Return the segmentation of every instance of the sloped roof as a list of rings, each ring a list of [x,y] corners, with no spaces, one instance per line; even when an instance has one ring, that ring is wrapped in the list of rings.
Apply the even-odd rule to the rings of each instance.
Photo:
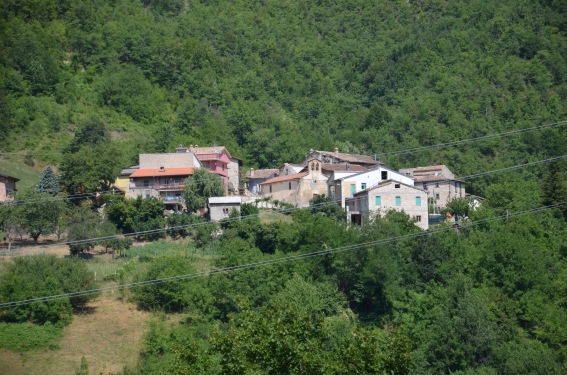
[[[192,152],[197,155],[208,154],[219,154],[223,153],[224,150],[228,156],[228,157],[232,157],[228,151],[225,146],[213,146],[211,147],[189,147],[189,151]]]
[[[3,177],[9,179],[16,181],[14,182],[20,181],[20,179],[15,177],[3,174],[0,174],[0,177]]]
[[[336,152],[324,151],[317,150],[315,151],[321,154],[328,154],[328,155],[344,161],[354,163],[379,164],[384,164],[380,161],[374,160],[374,158],[369,156],[363,155],[352,154]]]
[[[132,166],[128,168],[122,169],[120,173],[120,176],[129,176],[133,173],[139,169],[139,165],[135,165],[137,166]]]
[[[435,165],[433,166],[416,167],[414,171],[415,172],[421,172],[436,171],[441,170],[446,166],[442,165]]]
[[[146,168],[142,169],[139,169],[130,175],[130,177],[157,177],[164,176],[162,177],[179,176],[187,176],[193,174],[194,168],[166,168],[162,170],[159,168]]]
[[[309,174],[308,172],[301,172],[301,173],[289,175],[286,175],[273,178],[262,183],[260,185],[269,184],[280,182],[291,180],[297,180]]]
[[[254,170],[254,176],[250,176],[250,171],[247,172],[245,176],[248,178],[256,179],[269,178],[273,176],[278,170],[279,169],[257,169],[259,170]]]

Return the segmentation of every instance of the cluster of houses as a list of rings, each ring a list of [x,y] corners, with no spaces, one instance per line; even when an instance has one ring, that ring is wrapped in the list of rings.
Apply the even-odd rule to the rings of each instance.
[[[297,164],[286,163],[275,169],[249,169],[241,182],[242,159],[232,156],[225,146],[201,147],[192,145],[185,147],[180,145],[173,153],[139,154],[139,164],[122,170],[113,186],[130,198],[142,197],[146,198],[155,197],[163,201],[167,210],[180,211],[184,209],[183,193],[185,180],[194,173],[196,168],[205,168],[220,176],[225,188],[224,197],[210,197],[209,202],[210,220],[217,221],[228,216],[232,209],[239,209],[242,203],[253,202],[266,197],[293,205],[299,208],[309,206],[311,200],[320,195],[327,195],[347,211],[347,222],[362,225],[364,220],[370,220],[391,210],[403,211],[411,217],[420,228],[428,229],[431,212],[437,213],[453,199],[465,197],[465,183],[457,178],[445,165],[438,165],[403,169],[396,171],[385,167],[383,163],[369,156],[341,153],[336,147],[334,151],[311,150],[304,160]],[[0,201],[14,199],[17,178],[0,174]]]
[[[149,154],[139,154],[139,165],[122,170],[114,185],[130,197],[156,197],[162,200],[170,211],[184,209],[183,192],[183,181],[194,173],[195,168],[205,168],[221,177],[225,187],[225,196],[209,198],[209,208],[211,219],[215,221],[227,217],[232,209],[238,209],[242,203],[255,201],[267,197],[299,207],[309,206],[311,200],[319,195],[328,195],[347,211],[347,221],[362,225],[364,220],[373,218],[390,210],[405,211],[423,230],[428,228],[430,211],[439,212],[452,199],[465,197],[465,183],[460,180],[444,165],[410,168],[397,171],[385,167],[383,163],[368,156],[342,153],[337,149],[330,151],[311,150],[304,160],[297,164],[286,163],[278,168],[268,169],[250,169],[245,175],[244,182],[240,180],[242,160],[233,156],[224,146],[202,147],[190,145],[177,147],[175,153]]]

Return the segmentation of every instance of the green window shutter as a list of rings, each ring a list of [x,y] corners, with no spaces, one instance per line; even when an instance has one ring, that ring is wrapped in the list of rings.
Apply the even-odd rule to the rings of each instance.
[[[421,198],[420,196],[416,196],[416,206],[421,206]]]
[[[356,192],[356,184],[351,184],[350,187],[350,191],[352,197]]]
[[[381,204],[381,198],[380,196],[376,196],[375,199],[375,204],[376,206],[380,206]]]
[[[366,189],[367,185],[366,183],[362,183],[361,186],[362,190]]]
[[[397,206],[401,206],[401,198],[400,196],[396,196],[395,199],[395,205]]]

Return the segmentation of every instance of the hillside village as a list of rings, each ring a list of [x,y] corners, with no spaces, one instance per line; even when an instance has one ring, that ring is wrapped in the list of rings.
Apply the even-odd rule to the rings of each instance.
[[[139,154],[139,164],[122,170],[114,185],[129,198],[141,197],[145,198],[156,197],[163,201],[167,210],[182,211],[186,209],[183,199],[184,181],[192,175],[195,168],[205,168],[222,178],[226,198],[212,197],[209,203],[211,218],[215,221],[227,217],[231,209],[238,209],[241,203],[254,203],[260,199],[276,201],[300,208],[307,207],[314,198],[321,195],[328,196],[346,211],[346,221],[360,225],[364,218],[372,220],[376,215],[382,215],[391,210],[405,212],[421,229],[429,229],[429,213],[440,213],[453,198],[465,199],[465,182],[458,179],[445,165],[415,167],[395,171],[386,167],[383,163],[368,156],[342,153],[336,147],[334,151],[310,150],[307,156],[297,163],[285,163],[278,168],[266,169],[250,169],[241,177],[242,160],[231,155],[227,148],[222,146],[206,147],[180,145],[173,153]]]

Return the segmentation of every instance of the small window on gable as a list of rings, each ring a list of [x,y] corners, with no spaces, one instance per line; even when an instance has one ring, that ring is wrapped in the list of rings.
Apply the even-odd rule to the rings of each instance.
[[[381,179],[383,180],[387,180],[388,178],[388,172],[386,171],[382,171],[381,174]]]
[[[396,196],[395,199],[395,205],[397,206],[401,206],[401,198],[400,196]]]
[[[381,198],[380,196],[376,196],[375,199],[375,204],[376,206],[380,206],[381,204]]]
[[[399,188],[398,189],[400,188],[400,184],[395,184],[395,188]]]
[[[361,183],[361,186],[362,190],[366,189],[367,185],[366,183]]]
[[[315,166],[317,172],[319,170],[319,166],[318,162]]]

